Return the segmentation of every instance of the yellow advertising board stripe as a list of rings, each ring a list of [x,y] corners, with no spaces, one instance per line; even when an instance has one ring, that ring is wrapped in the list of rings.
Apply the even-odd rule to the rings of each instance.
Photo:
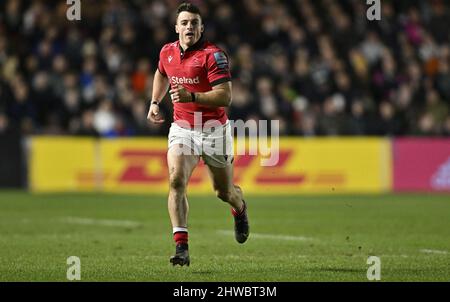
[[[95,189],[97,185],[96,170],[96,144],[94,139],[88,138],[34,136],[31,140],[29,163],[29,182],[31,190],[36,191],[91,191]]]
[[[237,154],[234,161],[235,183],[239,185],[249,194],[348,193],[373,193],[388,192],[392,186],[392,165],[390,141],[386,139],[372,138],[317,138],[313,139],[281,138],[279,142],[279,149],[273,149],[269,157],[277,159],[274,166],[263,166],[263,159],[269,158],[258,155],[249,155],[249,145],[247,141],[245,154]],[[168,175],[166,158],[167,148],[167,140],[162,138],[155,139],[143,138],[89,140],[40,138],[34,138],[32,146],[32,189],[40,191],[45,190],[90,190],[99,189],[110,192],[168,193]],[[212,185],[205,165],[201,162],[192,175],[187,193],[212,194]],[[72,159],[69,164],[64,165],[68,158]]]
[[[158,139],[132,138],[134,139],[108,140],[100,140],[100,152],[102,160],[102,165],[104,173],[103,184],[104,191],[135,192],[155,192],[164,193],[168,192],[168,182],[167,161],[166,157],[167,153],[167,139]]]

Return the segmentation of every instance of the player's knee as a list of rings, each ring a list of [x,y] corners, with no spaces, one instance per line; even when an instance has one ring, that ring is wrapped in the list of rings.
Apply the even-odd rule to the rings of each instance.
[[[175,190],[177,191],[184,190],[186,186],[186,182],[183,176],[173,173],[175,174],[170,175],[169,180],[169,185],[171,190]]]

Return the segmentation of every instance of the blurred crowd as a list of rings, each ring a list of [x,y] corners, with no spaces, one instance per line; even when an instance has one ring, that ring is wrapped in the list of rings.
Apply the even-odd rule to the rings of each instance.
[[[233,79],[233,102],[228,111],[229,119],[280,120],[280,134],[301,136],[356,135],[402,136],[409,135],[450,136],[450,2],[445,0],[414,1],[402,0],[382,1],[381,21],[368,21],[366,0],[246,0],[242,1],[194,0],[202,11],[206,38],[222,47],[230,57]],[[111,137],[141,135],[167,135],[172,117],[172,104],[167,98],[161,107],[167,121],[161,125],[150,124],[146,119],[152,87],[153,74],[157,67],[159,52],[163,45],[178,38],[174,30],[174,14],[180,0],[117,0],[81,1],[81,21],[67,21],[65,0],[1,0],[0,5],[0,132],[10,127],[18,129],[24,134],[63,134]]]

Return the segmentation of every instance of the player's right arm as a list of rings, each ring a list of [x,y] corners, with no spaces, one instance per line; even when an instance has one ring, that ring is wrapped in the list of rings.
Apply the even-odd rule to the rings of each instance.
[[[168,77],[164,75],[157,69],[154,76],[152,96],[150,108],[148,114],[147,119],[154,123],[159,124],[163,123],[165,121],[161,117],[159,108],[159,104],[163,99],[167,92],[169,87],[169,82]]]

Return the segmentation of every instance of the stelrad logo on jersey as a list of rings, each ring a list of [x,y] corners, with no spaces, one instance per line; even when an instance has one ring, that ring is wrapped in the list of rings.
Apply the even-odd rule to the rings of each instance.
[[[172,84],[200,84],[200,81],[199,76],[197,76],[194,78],[180,77],[172,76],[170,79]]]

